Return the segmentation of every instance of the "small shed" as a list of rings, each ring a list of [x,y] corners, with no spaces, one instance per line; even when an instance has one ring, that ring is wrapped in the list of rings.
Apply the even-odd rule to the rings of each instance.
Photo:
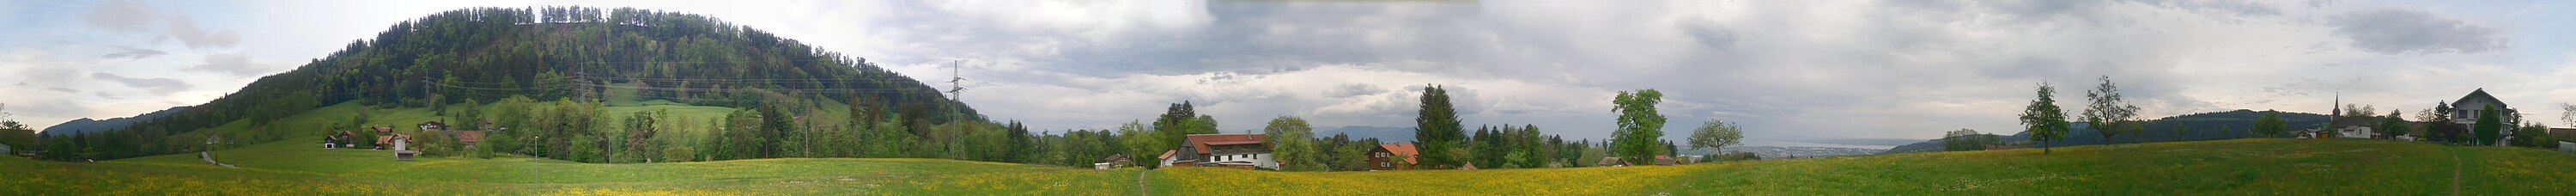
[[[5,144],[0,144],[0,154],[16,154],[12,151],[11,147]]]
[[[1660,165],[1677,165],[1681,163],[1677,160],[1667,156],[1659,155],[1655,157],[1655,164]]]
[[[1471,162],[1463,164],[1464,165],[1456,169],[1460,170],[1477,170],[1478,168]]]

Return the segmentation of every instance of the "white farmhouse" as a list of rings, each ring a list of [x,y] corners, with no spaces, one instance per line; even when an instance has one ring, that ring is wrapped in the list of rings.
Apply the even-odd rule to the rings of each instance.
[[[1212,167],[1276,169],[1280,168],[1279,161],[1272,156],[1271,147],[1267,145],[1263,135],[1257,134],[1193,134],[1187,136],[1177,150],[1169,151],[1162,157],[1161,166],[1207,166]]]

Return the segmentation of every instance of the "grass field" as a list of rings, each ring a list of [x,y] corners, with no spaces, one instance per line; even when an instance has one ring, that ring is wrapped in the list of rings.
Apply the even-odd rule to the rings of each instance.
[[[1543,195],[1788,195],[1811,194],[1910,195],[1933,194],[1987,195],[2238,195],[2421,195],[2452,194],[2454,152],[2458,154],[2460,193],[2475,195],[2556,195],[2576,192],[2576,155],[2545,150],[2497,147],[2456,147],[2421,143],[2350,139],[2243,139],[2232,140],[2057,148],[2045,156],[2040,149],[1902,154],[1850,157],[1713,163],[1682,166],[1501,170],[1290,173],[1198,168],[1177,168],[1152,171],[1153,191],[1173,195],[1200,195],[1242,192],[1341,195],[1427,194],[1432,195],[1506,195],[1532,193]]]
[[[2045,156],[2037,149],[1903,154],[1807,159],[1728,162],[1690,165],[1592,168],[1346,172],[1281,172],[1200,168],[1097,170],[999,163],[926,159],[777,159],[657,164],[590,164],[526,158],[427,158],[417,161],[393,161],[388,151],[323,149],[287,142],[254,145],[214,152],[223,160],[242,168],[207,166],[192,153],[86,163],[37,162],[13,157],[0,158],[0,195],[61,194],[323,194],[634,195],[673,194],[685,195],[792,194],[876,195],[1138,195],[1140,171],[1145,175],[1143,186],[1155,195],[1206,195],[1245,193],[1315,195],[1767,195],[1828,194],[1907,195],[2238,195],[2441,195],[2456,190],[2468,195],[2552,195],[2576,192],[2576,154],[2522,148],[2445,146],[2421,143],[2349,139],[2245,139],[2059,148]]]
[[[14,157],[1,158],[0,195],[65,194],[69,195],[167,193],[190,195],[262,195],[373,194],[553,195],[570,194],[629,195],[640,194],[727,195],[823,194],[828,195],[941,195],[1012,194],[1132,195],[1137,190],[1133,179],[1138,170],[1097,170],[998,163],[928,159],[772,159],[706,162],[637,164],[593,164],[515,157],[489,159],[429,157],[414,161],[394,161],[389,150],[327,149],[298,144],[270,143],[214,152],[223,161],[241,168],[228,168],[207,165],[193,153],[85,163],[38,162]]]

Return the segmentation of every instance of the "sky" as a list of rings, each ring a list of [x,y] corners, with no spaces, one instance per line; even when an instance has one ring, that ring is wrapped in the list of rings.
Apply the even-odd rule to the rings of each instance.
[[[962,100],[994,119],[1023,121],[1040,130],[1101,129],[1155,117],[1169,104],[1187,100],[1218,120],[1225,133],[1255,130],[1276,116],[1299,116],[1320,127],[1351,126],[1411,127],[1423,86],[1447,87],[1466,125],[1531,125],[1572,138],[1606,138],[1615,127],[1611,99],[1619,92],[1653,88],[1666,94],[1658,109],[1670,119],[1666,138],[1677,140],[1710,118],[1741,124],[1750,139],[1837,138],[1935,138],[1957,128],[2008,134],[2022,130],[2015,118],[2041,82],[2059,86],[2058,104],[2079,112],[2085,93],[2107,76],[2147,118],[2242,109],[2325,113],[2337,102],[2412,113],[2483,88],[2535,121],[2566,128],[2559,106],[2576,100],[2576,22],[2576,1],[2436,1],[1966,0],[1406,1],[1402,2],[991,0],[889,1],[0,1],[0,72],[0,98],[11,118],[41,127],[79,118],[111,118],[206,102],[239,89],[257,77],[284,72],[405,20],[461,8],[568,5],[643,8],[705,15],[862,58],[923,81],[945,81],[953,71],[966,79]]]

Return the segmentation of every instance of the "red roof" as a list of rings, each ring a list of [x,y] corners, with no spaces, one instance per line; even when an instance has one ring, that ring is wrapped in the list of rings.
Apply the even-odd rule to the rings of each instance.
[[[374,127],[376,131],[381,132],[392,132],[392,131],[391,127]]]
[[[1168,150],[1164,153],[1161,154],[1163,155],[1158,156],[1158,159],[1168,159],[1174,156],[1177,152],[1176,150]]]
[[[1418,163],[1415,158],[1418,154],[1418,150],[1416,146],[1412,144],[1381,144],[1379,148],[1385,148],[1389,152],[1397,156],[1402,156],[1405,163]]]
[[[1206,154],[1211,153],[1210,149],[1210,145],[1228,145],[1251,144],[1259,144],[1264,142],[1263,135],[1257,134],[1196,134],[1192,135],[1187,135],[1187,139],[1199,154]]]
[[[477,142],[484,138],[484,134],[483,131],[457,131],[457,137],[460,142],[464,142],[468,143]]]
[[[379,136],[376,144],[392,144],[394,139],[408,139],[409,137],[408,135],[398,134],[393,134],[391,135]]]

